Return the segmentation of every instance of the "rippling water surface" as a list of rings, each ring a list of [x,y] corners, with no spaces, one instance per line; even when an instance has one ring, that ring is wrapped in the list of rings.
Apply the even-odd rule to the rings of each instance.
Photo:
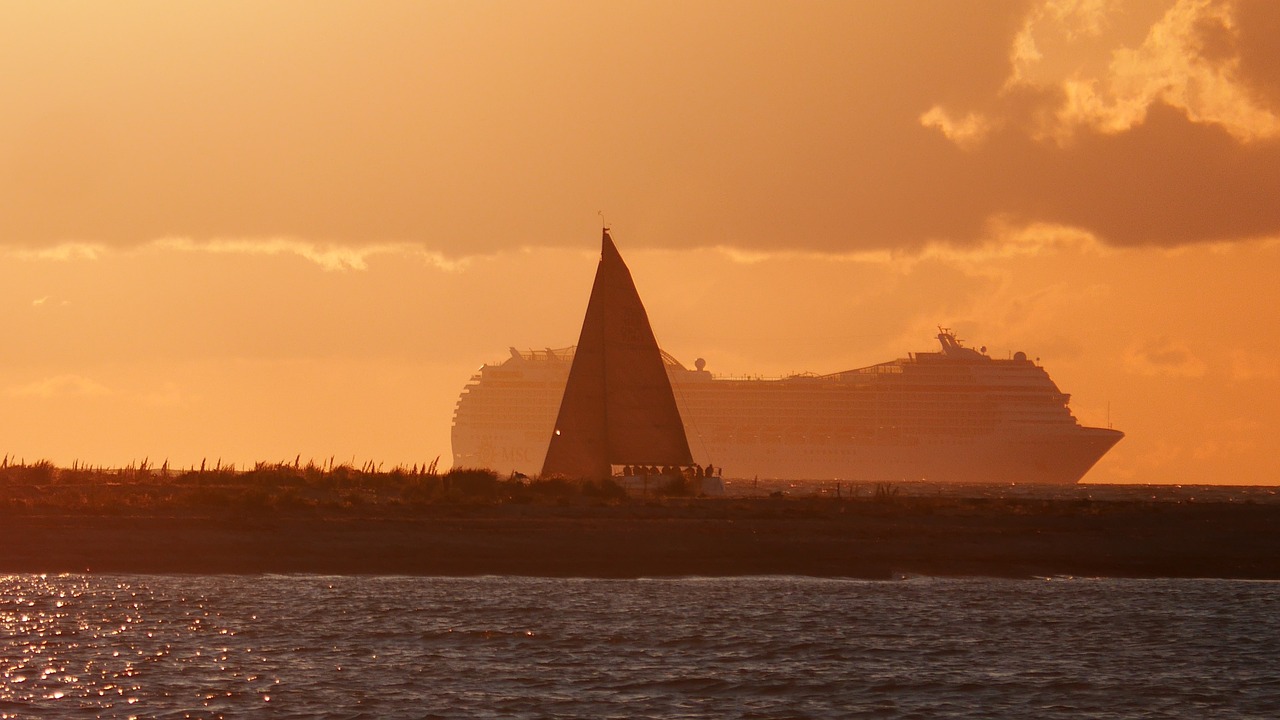
[[[1280,708],[1280,584],[1213,580],[948,580],[916,578],[886,583],[784,577],[613,581],[493,577],[483,578],[19,575],[0,579],[0,717],[579,717],[920,717],[1274,718]]]

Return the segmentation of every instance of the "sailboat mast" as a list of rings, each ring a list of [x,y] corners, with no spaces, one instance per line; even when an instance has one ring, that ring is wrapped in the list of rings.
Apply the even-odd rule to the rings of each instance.
[[[602,416],[603,426],[606,430],[604,443],[606,456],[604,466],[607,476],[612,476],[612,463],[608,455],[610,448],[607,431],[609,427],[609,386],[607,381],[609,374],[607,345],[605,351],[601,353],[600,365],[601,369]],[[609,234],[609,229],[604,223],[603,213],[601,212],[602,229],[601,252],[601,258],[597,277],[603,272],[605,259],[606,248],[612,245],[612,240]],[[602,312],[597,314],[598,330],[597,336],[604,338],[607,332],[606,320],[608,313]]]

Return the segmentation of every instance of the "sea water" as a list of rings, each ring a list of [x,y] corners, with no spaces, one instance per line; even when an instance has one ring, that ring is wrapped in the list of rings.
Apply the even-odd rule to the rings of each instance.
[[[465,578],[270,576],[13,575],[0,578],[0,717],[539,718],[939,718],[1275,718],[1280,711],[1280,583],[1212,580],[1041,579],[1029,580],[911,578],[878,582],[781,577],[604,580],[497,577]]]

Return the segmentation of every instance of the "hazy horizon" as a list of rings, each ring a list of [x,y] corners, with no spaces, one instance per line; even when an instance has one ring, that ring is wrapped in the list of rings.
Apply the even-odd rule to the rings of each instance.
[[[141,2],[126,6],[8,3],[0,11],[0,66],[10,69],[0,147],[0,304],[9,323],[0,352],[0,456],[121,466],[147,458],[155,465],[326,459],[449,466],[449,420],[459,392],[478,367],[509,352],[574,344],[594,272],[602,210],[645,303],[660,345],[687,365],[702,356],[713,373],[765,375],[846,370],[934,349],[938,325],[998,358],[1022,350],[1045,366],[1082,424],[1120,428],[1127,436],[1084,478],[1088,482],[1280,484],[1280,459],[1271,431],[1279,425],[1280,339],[1273,317],[1280,289],[1280,5],[1262,0],[1060,0],[943,3],[925,2],[387,2],[371,5]]]

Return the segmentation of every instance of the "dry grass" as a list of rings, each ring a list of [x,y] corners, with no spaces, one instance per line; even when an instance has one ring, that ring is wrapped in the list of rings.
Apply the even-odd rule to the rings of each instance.
[[[107,513],[131,511],[222,509],[248,511],[275,511],[342,510],[368,512],[396,511],[443,504],[559,503],[580,499],[613,501],[625,498],[623,490],[612,482],[592,483],[553,479],[540,481],[518,476],[503,479],[488,469],[463,468],[437,473],[435,463],[383,470],[381,464],[370,461],[362,465],[307,462],[256,463],[252,468],[240,468],[217,461],[186,470],[175,470],[166,462],[157,467],[147,459],[123,468],[84,467],[77,463],[62,469],[45,460],[30,463],[6,457],[0,463],[0,509],[37,511],[58,509]]]

